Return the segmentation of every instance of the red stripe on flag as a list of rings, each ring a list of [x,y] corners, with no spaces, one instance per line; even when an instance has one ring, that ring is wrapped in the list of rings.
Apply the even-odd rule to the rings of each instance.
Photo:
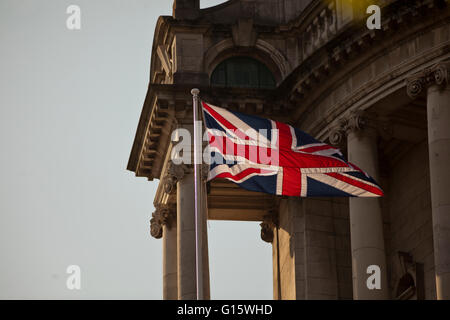
[[[301,194],[301,172],[299,168],[292,168],[287,167],[283,168],[283,180],[282,195],[289,196],[300,196]]]
[[[280,122],[276,122],[276,126],[278,130],[278,138],[277,145],[279,146],[279,150],[292,150],[292,135],[289,126],[285,124]]]
[[[246,140],[250,140],[250,137],[249,137],[238,128],[236,127],[222,116],[222,115],[217,112],[207,104],[204,102],[202,102],[203,108],[207,110],[215,120],[219,122],[227,128],[227,129],[232,130],[239,136],[239,138]]]
[[[240,149],[244,148],[246,151],[246,156],[249,156],[249,152],[253,152],[253,157],[249,160],[262,164],[279,165],[283,167],[298,168],[315,168],[348,167],[348,164],[342,160],[330,157],[293,151],[285,148],[280,150],[273,149],[256,146],[251,146],[253,147],[239,145]],[[237,155],[238,145],[226,137],[220,136],[215,136],[210,133],[210,145],[218,148],[224,154],[233,155]]]
[[[281,150],[279,154],[279,160],[280,166],[286,167],[307,168],[331,168],[348,167],[348,164],[341,160],[336,158],[314,154],[304,153],[285,150]]]

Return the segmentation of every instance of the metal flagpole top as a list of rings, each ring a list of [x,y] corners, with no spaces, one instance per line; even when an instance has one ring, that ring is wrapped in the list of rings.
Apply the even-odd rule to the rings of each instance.
[[[198,95],[200,92],[201,91],[197,88],[193,88],[191,91],[191,93],[194,97],[198,96]]]

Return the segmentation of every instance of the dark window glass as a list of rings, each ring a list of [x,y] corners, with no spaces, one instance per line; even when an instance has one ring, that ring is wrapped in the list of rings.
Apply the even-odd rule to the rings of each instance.
[[[253,88],[265,88],[269,89],[275,87],[275,81],[273,76],[269,69],[265,65],[258,61],[247,57],[234,57],[236,58],[231,58],[220,63],[213,72],[211,78],[211,84],[214,86],[236,87]]]

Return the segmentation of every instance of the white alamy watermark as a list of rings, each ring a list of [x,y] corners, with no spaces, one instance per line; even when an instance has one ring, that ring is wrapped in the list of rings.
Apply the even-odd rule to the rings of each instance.
[[[367,267],[367,269],[366,273],[371,275],[367,278],[366,284],[368,289],[371,290],[380,290],[381,288],[381,270],[379,266],[377,265],[371,265]]]
[[[273,129],[269,130],[265,129],[256,130],[254,129],[243,130],[239,129],[227,129],[227,132],[215,129],[207,129],[203,135],[199,131],[198,137],[203,136],[202,141],[197,141],[198,153],[194,164],[231,164],[236,162],[241,163],[256,163],[261,165],[274,166],[279,166],[279,149],[277,145],[279,138],[279,129]],[[171,136],[171,140],[176,143],[172,149],[171,154],[171,159],[174,164],[192,164],[194,159],[191,156],[193,151],[191,131],[181,128],[174,130]],[[197,128],[201,128],[202,122],[197,120]],[[202,151],[203,141],[209,142]]]
[[[81,288],[81,268],[77,265],[69,265],[66,270],[66,273],[69,274],[69,275],[66,281],[66,285],[67,289],[72,290],[80,290]]]
[[[69,15],[66,21],[66,25],[67,29],[72,30],[80,30],[81,28],[81,8],[77,5],[71,5],[67,7],[66,12]]]
[[[377,5],[371,5],[367,8],[366,13],[371,15],[367,18],[366,25],[369,30],[380,29],[381,29],[381,8]]]
[[[67,7],[66,12],[69,15],[66,21],[66,25],[67,29],[72,30],[81,30],[81,10],[80,6],[71,4]],[[371,5],[367,7],[366,13],[371,15],[367,18],[366,25],[369,30],[381,29],[381,8],[377,5]]]

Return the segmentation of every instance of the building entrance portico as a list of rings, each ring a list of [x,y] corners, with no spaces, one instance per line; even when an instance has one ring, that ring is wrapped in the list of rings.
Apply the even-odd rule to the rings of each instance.
[[[446,1],[417,1],[414,8],[400,1],[380,2],[383,12],[382,30],[368,30],[357,6],[343,6],[342,0],[322,1],[256,0],[252,1],[230,0],[218,6],[201,10],[197,1],[180,1],[176,0],[173,17],[160,17],[156,27],[152,56],[150,85],[139,122],[128,166],[139,177],[159,180],[151,223],[151,236],[163,239],[163,299],[196,299],[193,167],[185,164],[175,165],[171,160],[172,149],[186,141],[171,136],[175,130],[182,128],[192,132],[192,88],[199,87],[201,99],[217,106],[290,124],[319,140],[339,147],[346,157],[377,180],[386,194],[381,199],[284,197],[247,191],[225,179],[203,180],[203,279],[205,298],[210,296],[207,220],[252,221],[261,223],[261,239],[272,244],[273,298],[279,299],[450,299],[450,171],[450,92],[449,85],[450,31],[450,8]],[[381,276],[378,285],[368,285],[368,278],[378,269]]]

